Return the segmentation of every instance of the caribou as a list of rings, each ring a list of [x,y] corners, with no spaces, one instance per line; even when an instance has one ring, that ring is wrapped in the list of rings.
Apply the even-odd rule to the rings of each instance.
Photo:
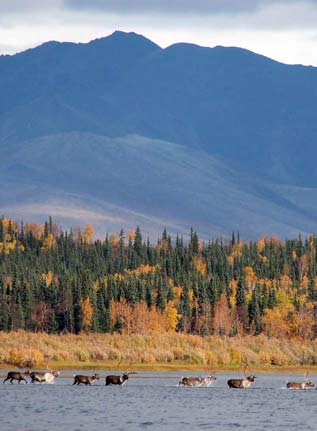
[[[311,389],[315,386],[313,382],[308,378],[308,373],[306,373],[304,377],[306,381],[302,382],[287,382],[287,385],[286,385],[288,389],[305,390]]]
[[[8,380],[10,380],[10,383],[13,384],[13,380],[18,380],[19,385],[23,380],[27,385],[27,379],[26,381],[25,377],[30,375],[30,373],[29,371],[21,372],[9,371],[11,372],[8,372],[7,376],[3,382],[4,383]]]
[[[34,371],[30,373],[31,381],[31,383],[39,382],[40,383],[53,383],[56,377],[58,377],[60,373],[59,371],[49,370],[51,371],[43,372]]]
[[[245,389],[249,388],[256,378],[256,376],[252,374],[248,376],[246,374],[247,363],[244,366],[244,375],[245,377],[241,379],[232,379],[228,380],[227,385],[228,383],[229,388],[244,389]]]
[[[253,382],[255,381],[256,377],[257,376],[251,375],[241,379],[231,379],[227,381],[229,388],[246,389],[250,387]]]
[[[119,385],[121,386],[125,384],[129,378],[129,375],[133,374],[137,374],[134,372],[124,372],[121,376],[115,375],[110,375],[106,376],[105,381],[106,381],[105,384],[106,386],[111,385]]]
[[[91,376],[79,375],[74,375],[74,380],[73,385],[78,385],[82,384],[86,385],[90,385],[95,382],[95,381],[100,379],[100,377],[99,375],[95,373],[95,374]]]
[[[287,388],[290,389],[299,389],[304,390],[311,389],[315,386],[313,382],[312,381],[308,381],[306,382],[288,382],[287,384]]]
[[[211,374],[206,377],[182,377],[180,383],[179,381],[179,386],[182,385],[192,387],[209,387],[213,382],[213,381],[217,379]]]

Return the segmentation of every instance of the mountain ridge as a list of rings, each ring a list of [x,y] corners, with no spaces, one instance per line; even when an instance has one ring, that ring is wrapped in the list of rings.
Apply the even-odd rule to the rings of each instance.
[[[12,56],[0,57],[0,121],[1,181],[22,200],[18,214],[24,204],[20,192],[23,188],[22,180],[32,188],[30,199],[37,197],[35,184],[41,183],[48,194],[75,195],[78,203],[82,192],[82,204],[88,208],[89,194],[95,193],[100,211],[108,212],[102,201],[117,208],[120,217],[120,208],[143,215],[134,219],[137,224],[145,217],[159,219],[155,232],[164,225],[179,226],[183,234],[191,225],[206,236],[211,228],[219,235],[238,229],[249,237],[273,233],[284,235],[309,232],[314,228],[317,209],[309,200],[315,193],[317,182],[314,159],[316,155],[317,69],[312,67],[285,65],[250,51],[234,47],[202,47],[191,44],[177,43],[163,49],[142,35],[117,31],[108,37],[96,39],[87,43],[51,42]],[[79,170],[85,170],[87,160],[95,176],[79,175],[72,191],[67,179],[67,169],[72,170],[71,159],[67,153],[67,165],[60,161],[63,177],[55,190],[52,168],[56,162],[54,152],[64,154],[65,148],[59,145],[68,138],[76,156]],[[47,171],[41,170],[29,160],[25,147],[31,153],[39,166],[47,166]],[[134,159],[143,174],[138,176],[129,168]],[[97,166],[100,171],[107,166],[109,184],[105,185],[106,178],[96,173]],[[2,193],[0,208],[8,209],[8,194]],[[218,173],[217,182],[210,176],[208,169]],[[116,154],[119,150],[126,159],[120,162]],[[135,158],[136,149],[143,152],[143,157]],[[114,173],[115,165],[108,164],[106,157],[118,164]],[[147,161],[155,173],[151,179]],[[186,160],[187,171],[181,164],[181,160]],[[173,178],[173,163],[178,174]],[[223,165],[215,168],[215,159]],[[139,192],[143,185],[147,196]],[[92,158],[88,152],[89,148],[95,152]],[[167,172],[163,182],[160,173]],[[195,178],[194,169],[201,173]],[[150,233],[150,222],[145,229]],[[173,208],[176,201],[179,209]]]

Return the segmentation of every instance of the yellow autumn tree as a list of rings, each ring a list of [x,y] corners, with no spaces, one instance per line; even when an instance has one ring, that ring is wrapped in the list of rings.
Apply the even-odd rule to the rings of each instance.
[[[85,227],[85,229],[82,235],[84,242],[91,242],[93,238],[94,234],[94,229],[92,225],[90,224],[86,224]]]
[[[234,322],[234,318],[232,310],[229,308],[227,300],[225,293],[222,293],[214,308],[213,329],[215,334],[228,335],[232,329]]]
[[[128,235],[128,239],[132,241],[134,241],[136,233],[135,234],[135,230],[129,230],[127,234]]]
[[[280,290],[277,294],[278,305],[272,309],[265,309],[264,315],[262,319],[263,327],[263,331],[267,336],[278,338],[289,337],[292,335],[291,320],[290,316],[294,315],[295,309],[294,305],[290,301],[285,291]]]
[[[177,312],[177,308],[175,306],[172,302],[173,301],[169,301],[167,304],[166,308],[165,313],[167,320],[167,331],[170,332],[174,332],[176,329],[178,322],[180,318],[180,314]]]
[[[249,288],[253,288],[255,285],[257,278],[255,273],[252,267],[251,266],[247,266],[244,268],[245,276],[245,280],[248,287]]]
[[[53,247],[56,243],[56,241],[53,235],[53,234],[50,233],[44,238],[43,243],[42,250],[46,251]]]
[[[93,320],[93,307],[91,301],[89,297],[87,297],[87,298],[80,301],[80,306],[82,314],[83,320],[83,330],[87,330],[91,329]]]
[[[199,272],[203,275],[207,274],[206,273],[207,266],[205,261],[201,258],[197,257],[194,261],[195,269],[196,267],[197,272]]]
[[[47,288],[48,287],[51,285],[53,279],[53,275],[54,275],[52,271],[48,271],[48,273],[44,273],[42,274],[42,278],[45,282]]]

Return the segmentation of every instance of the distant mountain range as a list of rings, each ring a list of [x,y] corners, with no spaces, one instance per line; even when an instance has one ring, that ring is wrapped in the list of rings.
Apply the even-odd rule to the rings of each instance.
[[[13,56],[0,56],[0,213],[24,220],[41,220],[50,215],[65,227],[76,226],[91,222],[99,235],[140,225],[142,232],[155,239],[165,227],[172,233],[186,234],[191,226],[205,238],[220,235],[230,235],[231,230],[239,230],[245,238],[276,234],[282,237],[317,231],[317,172],[315,168],[317,152],[317,68],[285,65],[239,48],[205,48],[189,44],[176,44],[163,49],[142,36],[132,33],[115,32],[110,36],[82,44],[50,42]]]

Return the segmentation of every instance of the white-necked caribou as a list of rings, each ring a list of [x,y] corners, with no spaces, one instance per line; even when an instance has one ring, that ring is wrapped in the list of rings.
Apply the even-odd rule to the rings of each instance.
[[[30,373],[31,381],[31,383],[36,383],[34,382],[43,383],[53,383],[53,382],[57,376],[58,377],[60,373],[59,371],[49,370],[51,371],[43,372],[34,371]]]
[[[231,379],[227,381],[229,388],[246,389],[250,387],[253,382],[255,381],[256,377],[257,376],[251,375],[241,379]]]
[[[245,377],[240,379],[232,379],[228,380],[227,385],[228,383],[229,388],[244,389],[246,389],[250,387],[255,380],[256,378],[256,376],[252,374],[251,373],[248,377],[246,374],[247,363],[244,367],[244,373]]]
[[[134,372],[124,372],[123,374],[119,376],[117,375],[110,375],[106,376],[105,380],[105,384],[106,386],[111,385],[119,385],[121,386],[125,384],[129,378],[129,375],[133,374],[137,374]]]
[[[315,386],[313,382],[308,378],[308,373],[306,373],[304,377],[305,381],[303,382],[287,382],[287,388],[289,389],[306,390],[311,389]]]

